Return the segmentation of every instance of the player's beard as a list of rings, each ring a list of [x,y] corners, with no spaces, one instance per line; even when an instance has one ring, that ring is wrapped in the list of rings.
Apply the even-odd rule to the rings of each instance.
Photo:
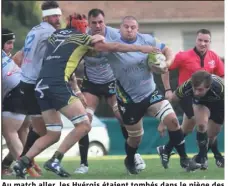
[[[52,23],[54,22],[48,22],[56,29],[60,29],[61,26],[60,21],[55,21],[57,22]]]

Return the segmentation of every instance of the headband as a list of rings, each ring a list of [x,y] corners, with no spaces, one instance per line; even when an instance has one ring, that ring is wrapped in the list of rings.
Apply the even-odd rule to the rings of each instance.
[[[62,12],[60,8],[54,8],[52,9],[42,10],[42,17],[44,17],[54,15],[62,15]]]

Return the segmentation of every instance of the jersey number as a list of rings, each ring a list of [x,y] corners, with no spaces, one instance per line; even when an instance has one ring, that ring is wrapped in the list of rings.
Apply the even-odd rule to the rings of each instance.
[[[31,49],[31,45],[35,37],[35,34],[34,34],[27,36],[25,41],[24,52],[26,53],[30,51]]]
[[[57,43],[58,43],[58,44],[54,51],[53,52],[54,54],[57,50],[62,44],[65,40],[66,39],[58,39],[54,41]]]

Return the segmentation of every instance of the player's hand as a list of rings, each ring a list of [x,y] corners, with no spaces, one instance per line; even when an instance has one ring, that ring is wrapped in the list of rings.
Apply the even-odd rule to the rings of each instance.
[[[76,96],[79,97],[80,100],[85,108],[87,107],[87,102],[82,92],[78,93],[77,92]]]
[[[168,68],[166,66],[162,67],[161,67],[158,65],[151,65],[151,71],[154,73],[159,74],[163,74],[167,72],[168,70]]]
[[[83,79],[81,78],[76,78],[78,87],[81,89],[83,81]]]
[[[173,93],[172,90],[169,90],[165,92],[165,98],[169,100],[169,102],[172,98]]]
[[[140,46],[140,51],[143,53],[161,53],[161,50],[155,47],[151,46]]]
[[[91,43],[93,44],[99,42],[105,42],[105,37],[101,35],[97,34],[95,35],[93,35],[92,38]]]
[[[77,91],[79,89],[77,83],[77,79],[75,73],[73,73],[70,79],[69,83],[70,85],[72,90]]]
[[[165,134],[167,127],[162,123],[164,122],[160,122],[157,129],[161,137],[164,137],[165,135]]]

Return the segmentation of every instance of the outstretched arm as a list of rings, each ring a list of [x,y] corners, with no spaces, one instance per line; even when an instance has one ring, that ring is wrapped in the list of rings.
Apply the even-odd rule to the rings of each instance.
[[[116,42],[109,43],[101,42],[96,42],[98,43],[94,43],[94,48],[96,51],[103,52],[139,52],[146,53],[157,52],[160,50],[155,47],[149,46],[134,45],[130,44],[124,44]]]

